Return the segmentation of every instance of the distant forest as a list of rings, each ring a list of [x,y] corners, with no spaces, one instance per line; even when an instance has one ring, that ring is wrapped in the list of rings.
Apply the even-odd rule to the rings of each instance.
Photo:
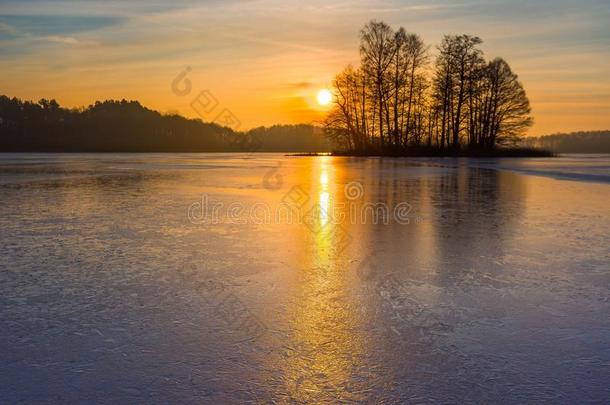
[[[597,131],[562,133],[537,137],[533,137],[525,138],[523,142],[524,146],[529,147],[546,149],[556,153],[610,153],[610,130],[604,131]]]
[[[385,23],[372,20],[360,32],[360,66],[348,66],[334,79],[335,105],[325,124],[326,133],[343,149],[354,153],[373,151],[409,154],[409,149],[433,148],[443,151],[466,149],[492,149],[499,145],[513,145],[532,124],[529,101],[523,86],[506,61],[501,58],[486,60],[480,47],[482,41],[478,36],[464,35],[445,35],[437,48],[436,58],[432,62],[429,47],[419,35],[407,32],[402,26],[396,31]]]
[[[188,119],[176,114],[165,115],[142,106],[139,102],[122,100],[98,101],[88,107],[75,109],[62,108],[55,100],[42,99],[36,103],[0,95],[0,151],[5,152],[328,152],[333,148],[320,128],[309,125],[279,125],[266,128],[257,128],[244,132],[237,132],[214,123],[206,123],[198,119]]]
[[[165,115],[144,107],[137,101],[113,100],[97,102],[84,108],[73,109],[63,108],[54,100],[41,99],[38,103],[0,95],[0,152],[290,152],[301,153],[330,152],[337,147],[324,133],[323,128],[307,124],[293,125],[280,125],[256,128],[245,132],[237,132],[229,128],[195,119],[188,119],[176,114]],[[610,131],[595,131],[522,138],[518,145],[523,147],[545,149],[557,153],[610,153]]]

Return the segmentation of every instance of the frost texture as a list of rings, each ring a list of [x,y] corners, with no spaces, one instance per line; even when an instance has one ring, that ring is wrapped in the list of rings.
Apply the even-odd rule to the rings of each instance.
[[[610,256],[609,157],[509,160],[291,158],[272,154],[243,157],[236,155],[27,155],[0,155],[0,402],[211,403],[439,402],[444,403],[582,403],[610,399]],[[329,181],[325,193],[338,200],[345,184],[358,180],[363,186],[362,202],[409,203],[416,219],[408,224],[345,224],[351,243],[343,250],[333,249],[332,241],[315,236],[306,225],[191,224],[187,217],[188,207],[205,193],[219,201],[276,205],[291,186],[300,185],[314,201],[322,200],[321,171]],[[282,189],[264,188],[265,175],[281,162]]]

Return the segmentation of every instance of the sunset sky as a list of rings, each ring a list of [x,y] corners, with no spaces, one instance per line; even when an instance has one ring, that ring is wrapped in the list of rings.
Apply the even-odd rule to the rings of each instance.
[[[189,104],[206,88],[219,102],[213,116],[223,108],[230,109],[246,128],[277,123],[311,122],[322,117],[325,109],[315,101],[318,90],[330,86],[333,76],[349,63],[358,64],[358,31],[370,19],[382,20],[395,27],[402,26],[421,35],[433,51],[443,34],[466,33],[481,36],[487,58],[504,57],[519,75],[530,97],[536,123],[529,133],[535,135],[563,131],[610,129],[610,2],[606,0],[565,1],[561,0],[367,1],[311,1],[305,2],[270,0],[246,1],[87,1],[3,1],[0,6],[0,93],[25,99],[54,98],[62,105],[72,107],[87,105],[96,100],[115,98],[137,99],[150,108],[165,112],[177,112],[192,117],[198,116]],[[192,85],[191,93],[181,96],[172,91],[172,80],[188,66],[191,70],[187,76]]]

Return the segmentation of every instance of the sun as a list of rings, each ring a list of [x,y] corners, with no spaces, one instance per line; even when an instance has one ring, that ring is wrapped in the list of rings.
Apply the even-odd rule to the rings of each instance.
[[[319,105],[324,106],[325,106],[331,103],[333,97],[331,92],[327,89],[321,89],[317,94],[317,101]]]

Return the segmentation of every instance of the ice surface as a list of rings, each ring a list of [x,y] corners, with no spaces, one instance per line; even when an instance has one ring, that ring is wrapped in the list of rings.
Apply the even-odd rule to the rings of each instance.
[[[610,396],[610,156],[568,156],[555,159],[405,159],[296,157],[268,154],[244,156],[229,154],[77,154],[71,155],[7,154],[0,159],[0,402],[209,403],[439,402],[444,403],[605,402]],[[277,208],[295,185],[305,192],[308,206],[343,205],[341,229],[348,238],[311,230],[330,221],[328,215],[315,211],[315,223],[233,221],[223,217],[211,222],[189,220],[189,210],[205,196],[215,203]],[[373,203],[409,204],[408,223],[350,220],[350,208],[356,212]],[[360,185],[355,199],[343,189],[350,183]]]

